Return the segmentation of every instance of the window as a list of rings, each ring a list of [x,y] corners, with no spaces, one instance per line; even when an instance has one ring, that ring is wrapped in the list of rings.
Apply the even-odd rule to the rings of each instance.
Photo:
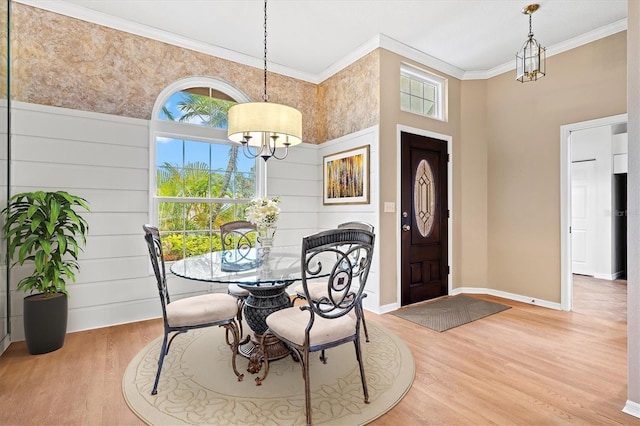
[[[422,70],[403,64],[402,63],[400,75],[400,98],[401,110],[445,121],[445,99],[446,79]]]
[[[247,204],[257,193],[256,160],[240,155],[239,145],[227,140],[227,110],[236,103],[232,97],[219,90],[213,84],[209,87],[201,85],[179,89],[160,97],[156,105],[153,136],[154,152],[152,211],[163,239],[165,259],[170,261],[221,249],[219,227],[224,222],[244,219]]]

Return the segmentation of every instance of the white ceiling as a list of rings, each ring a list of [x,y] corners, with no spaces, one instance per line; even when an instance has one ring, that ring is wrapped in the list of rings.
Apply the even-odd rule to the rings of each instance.
[[[528,35],[528,18],[520,10],[530,2],[523,0],[270,0],[268,4],[268,57],[270,70],[319,82],[346,64],[344,59],[366,50],[373,42],[383,46],[381,39],[403,49],[410,48],[448,64],[462,76],[513,67],[515,55]],[[205,50],[209,47],[218,55],[258,66],[263,56],[263,35],[264,4],[261,0],[18,0],[17,1],[172,42]],[[533,33],[550,55],[599,37],[626,29],[627,0],[537,0],[541,7],[533,16]]]

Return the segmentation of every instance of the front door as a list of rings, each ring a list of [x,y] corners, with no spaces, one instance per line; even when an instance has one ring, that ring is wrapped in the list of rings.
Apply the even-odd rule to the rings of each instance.
[[[448,294],[448,243],[447,164],[447,142],[429,137],[402,132],[401,137],[401,276],[401,305],[407,305],[443,296]]]

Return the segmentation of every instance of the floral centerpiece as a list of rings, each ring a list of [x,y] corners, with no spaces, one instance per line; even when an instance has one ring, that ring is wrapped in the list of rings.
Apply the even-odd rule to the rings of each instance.
[[[259,229],[271,228],[275,228],[279,218],[280,210],[279,203],[281,199],[277,196],[271,198],[267,197],[261,198],[255,198],[251,200],[246,211],[246,219],[257,226],[255,227]]]
[[[280,198],[276,195],[275,197],[254,198],[250,202],[246,212],[246,220],[256,225],[258,233],[258,241],[261,247],[260,251],[262,259],[262,269],[267,273],[269,269],[268,262],[274,235],[276,230],[276,225],[279,218],[280,210],[279,204]]]

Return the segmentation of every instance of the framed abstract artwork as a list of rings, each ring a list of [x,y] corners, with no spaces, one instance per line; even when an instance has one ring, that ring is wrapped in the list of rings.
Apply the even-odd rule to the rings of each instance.
[[[323,159],[323,204],[327,205],[340,204],[370,204],[369,195],[370,191],[369,184],[369,155],[370,147],[368,145],[324,156]]]

